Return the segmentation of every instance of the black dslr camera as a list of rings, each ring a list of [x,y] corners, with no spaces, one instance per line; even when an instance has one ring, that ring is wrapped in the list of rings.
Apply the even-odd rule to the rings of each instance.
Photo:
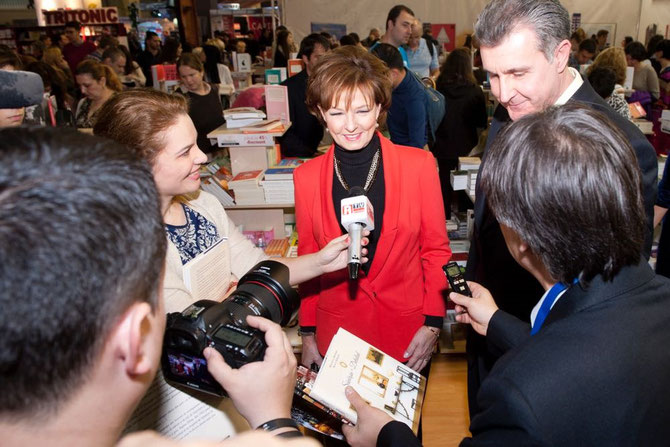
[[[285,326],[299,306],[299,298],[295,290],[290,287],[288,266],[275,261],[264,261],[259,263],[240,279],[237,289],[223,302],[205,300],[197,301],[182,312],[168,314],[161,361],[163,373],[167,380],[220,396],[226,396],[225,392],[215,379],[209,374],[203,352],[206,347],[211,346],[218,350],[229,365],[234,368],[238,368],[249,362],[262,360],[266,346],[263,332],[246,324],[246,317],[250,315],[261,316]]]

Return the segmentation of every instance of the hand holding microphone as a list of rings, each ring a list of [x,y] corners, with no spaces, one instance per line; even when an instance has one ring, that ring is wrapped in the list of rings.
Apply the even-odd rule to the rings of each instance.
[[[347,231],[351,240],[348,250],[348,269],[350,279],[357,279],[361,263],[361,241],[364,229],[369,230],[374,230],[374,210],[368,198],[366,197],[364,188],[359,187],[353,187],[350,191],[350,196],[341,201],[341,224]]]

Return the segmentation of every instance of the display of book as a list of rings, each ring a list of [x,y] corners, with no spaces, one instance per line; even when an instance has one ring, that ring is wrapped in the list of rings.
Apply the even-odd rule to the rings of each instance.
[[[351,386],[371,405],[384,411],[396,420],[404,423],[417,433],[426,386],[426,379],[417,372],[342,328],[341,327],[333,338],[314,383],[309,386],[309,397],[345,420],[356,424],[357,416],[347,399],[344,392],[345,386]]]

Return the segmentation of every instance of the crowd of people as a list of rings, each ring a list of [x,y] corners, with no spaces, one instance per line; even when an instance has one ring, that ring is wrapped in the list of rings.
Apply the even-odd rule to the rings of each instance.
[[[318,370],[337,329],[344,328],[427,377],[443,323],[447,298],[455,302],[458,321],[467,325],[468,399],[472,433],[460,445],[658,445],[670,435],[664,416],[670,408],[670,354],[660,348],[670,341],[670,223],[665,219],[658,249],[656,274],[649,265],[654,232],[670,206],[668,162],[659,184],[656,157],[663,137],[648,139],[630,120],[629,100],[641,102],[653,120],[670,107],[670,40],[655,38],[646,46],[631,39],[610,47],[606,29],[588,39],[581,29],[571,34],[569,13],[558,0],[491,0],[479,15],[466,45],[445,54],[408,6],[399,4],[389,10],[383,34],[374,27],[363,41],[355,32],[337,38],[327,33],[310,33],[298,45],[289,29],[234,40],[219,32],[196,49],[148,31],[144,46],[125,47],[107,34],[95,45],[81,37],[79,24],[71,21],[55,43],[40,38],[34,60],[0,47],[0,178],[1,305],[0,325],[9,332],[0,342],[0,435],[6,445],[116,445],[128,418],[157,373],[167,312],[179,312],[205,297],[220,300],[251,267],[269,257],[241,234],[216,197],[200,189],[200,169],[214,150],[206,135],[222,124],[233,49],[255,55],[272,46],[274,67],[285,67],[292,58],[302,59],[304,70],[286,81],[292,126],[280,140],[283,155],[308,158],[294,173],[298,257],[276,259],[287,266],[291,285],[300,287],[301,363]],[[252,427],[262,430],[227,440],[224,445],[274,445],[276,438],[301,438],[290,412],[297,362],[287,337],[275,322],[249,316],[247,324],[264,332],[267,345],[263,360],[232,369],[214,348],[203,351],[208,369]],[[471,298],[449,292],[442,268],[452,258],[445,222],[456,205],[448,174],[478,143],[485,140],[474,205],[474,227],[466,272]],[[359,416],[356,424],[342,427],[347,442],[354,447],[421,445],[421,436],[368,404],[349,386],[344,391]],[[347,250],[352,242],[341,222],[341,200],[364,193],[372,206],[374,226],[363,233],[361,273],[354,281],[347,269]],[[175,64],[181,88],[170,93],[151,88],[151,65]],[[194,273],[213,290],[194,292],[184,278],[187,264],[198,257],[217,257],[216,268]],[[426,83],[442,95],[446,109],[438,127],[431,129]],[[155,433],[135,433],[120,439],[123,447],[173,444]],[[473,67],[475,46],[497,107],[492,114]],[[92,129],[93,135],[50,127],[69,125]],[[325,134],[332,142],[322,155],[314,157]],[[627,67],[633,67],[632,90],[624,90]],[[286,445],[312,445],[308,439],[290,439]],[[104,419],[96,408],[105,401]]]

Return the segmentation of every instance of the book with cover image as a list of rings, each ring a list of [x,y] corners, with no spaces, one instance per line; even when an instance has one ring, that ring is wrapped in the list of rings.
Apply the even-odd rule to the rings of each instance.
[[[332,340],[310,393],[311,398],[322,403],[355,424],[358,417],[346,398],[344,390],[347,385],[351,386],[372,406],[384,411],[396,420],[405,423],[417,434],[426,386],[426,379],[417,372],[345,330],[340,328]]]
[[[297,376],[291,412],[292,419],[301,425],[309,429],[317,432],[337,439],[344,440],[344,436],[341,431],[342,424],[350,422],[340,414],[320,402],[315,400],[310,396],[312,388],[317,377],[317,373],[299,364],[297,371]]]

